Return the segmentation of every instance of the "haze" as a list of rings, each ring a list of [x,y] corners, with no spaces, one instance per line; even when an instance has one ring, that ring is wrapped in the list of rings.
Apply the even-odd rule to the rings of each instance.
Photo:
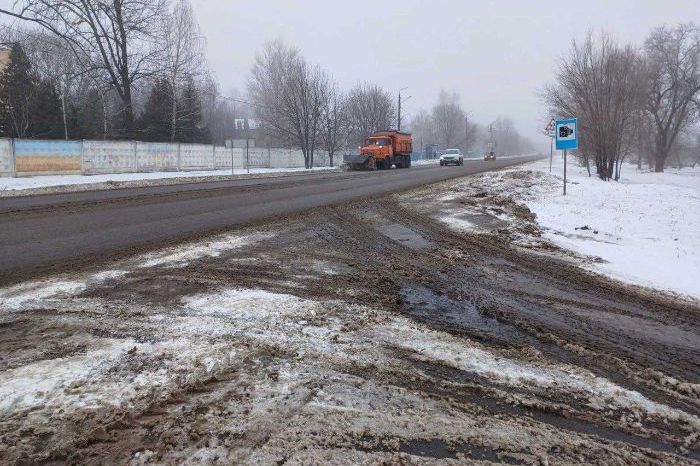
[[[404,0],[339,2],[323,0],[298,1],[268,0],[253,1],[193,0],[193,5],[208,42],[208,58],[223,90],[237,89],[243,91],[254,55],[266,41],[279,37],[303,50],[306,57],[330,71],[345,89],[359,80],[373,81],[395,92],[404,87],[412,99],[406,103],[405,112],[409,119],[418,108],[430,108],[441,89],[455,89],[460,95],[464,106],[477,122],[487,124],[499,115],[510,115],[520,132],[538,142],[545,112],[536,92],[552,78],[556,58],[563,54],[572,38],[584,36],[588,30],[606,29],[620,40],[640,44],[651,28],[665,24],[700,20],[700,7],[696,0],[647,1],[527,2],[513,0],[474,2]]]

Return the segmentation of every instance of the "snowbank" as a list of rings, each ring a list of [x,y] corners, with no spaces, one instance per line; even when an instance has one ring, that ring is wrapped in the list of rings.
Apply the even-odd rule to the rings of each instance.
[[[231,174],[230,168],[226,170],[218,170],[183,172],[167,172],[133,173],[94,175],[85,176],[81,175],[53,175],[15,178],[9,177],[0,177],[0,191],[7,190],[11,191],[71,185],[91,184],[115,182],[158,180],[172,178],[192,178],[226,176]],[[249,170],[236,168],[233,175],[280,173],[301,172],[308,172],[303,168],[253,168]],[[329,167],[315,167],[313,171],[338,169]]]
[[[567,175],[569,182],[566,198],[561,195],[561,176],[563,172],[563,160],[556,156],[551,177],[559,186],[539,195],[533,200],[526,200],[528,206],[537,216],[537,221],[545,230],[545,237],[563,247],[588,255],[602,258],[604,262],[593,265],[593,269],[625,281],[650,287],[666,289],[700,298],[700,195],[700,168],[692,169],[672,170],[662,173],[639,172],[634,166],[624,165],[620,182],[604,182],[594,176],[589,178],[585,169],[569,162]],[[549,159],[522,167],[549,174]]]

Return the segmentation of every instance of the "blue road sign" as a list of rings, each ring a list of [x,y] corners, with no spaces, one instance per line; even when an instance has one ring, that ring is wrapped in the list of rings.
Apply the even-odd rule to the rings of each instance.
[[[563,150],[578,149],[578,136],[577,119],[573,119],[559,120],[556,121],[555,129],[556,145],[556,150]]]

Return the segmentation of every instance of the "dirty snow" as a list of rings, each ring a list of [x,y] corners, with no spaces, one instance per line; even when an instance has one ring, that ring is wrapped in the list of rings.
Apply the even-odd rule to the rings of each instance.
[[[44,280],[19,284],[8,288],[0,289],[0,309],[9,309],[15,311],[31,306],[46,299],[58,296],[73,295],[82,291],[86,288],[86,283],[82,281]]]
[[[230,169],[202,171],[174,172],[129,173],[117,174],[91,175],[51,175],[28,177],[0,177],[0,191],[11,191],[71,185],[137,181],[158,180],[172,178],[189,178],[226,176],[231,174],[231,170]],[[233,175],[281,173],[308,172],[306,168],[253,168],[249,170],[236,168]],[[312,171],[338,170],[337,167],[315,167]]]
[[[145,254],[135,259],[140,262],[139,267],[146,268],[159,266],[174,267],[182,267],[193,261],[208,257],[218,257],[224,252],[237,249],[264,239],[270,238],[273,234],[265,233],[252,234],[254,235],[241,236],[233,234],[222,236],[209,240],[185,244]]]

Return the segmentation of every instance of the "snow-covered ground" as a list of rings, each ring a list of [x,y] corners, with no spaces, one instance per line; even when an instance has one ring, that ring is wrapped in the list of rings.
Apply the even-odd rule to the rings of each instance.
[[[445,193],[440,193],[438,218],[456,230],[484,229],[483,221],[490,219],[486,228],[504,228],[513,230],[512,240],[517,244],[538,248],[543,239],[585,257],[582,266],[632,284],[671,291],[700,299],[700,182],[700,168],[670,169],[663,173],[638,171],[634,165],[624,164],[620,181],[603,181],[594,175],[589,177],[584,168],[569,159],[567,196],[563,196],[563,159],[556,155],[550,175],[548,159],[506,170],[475,175],[457,183]],[[528,206],[519,209],[516,204]]]
[[[173,172],[130,173],[116,174],[92,175],[53,175],[15,178],[9,177],[0,177],[0,191],[12,191],[59,186],[119,182],[158,180],[173,178],[191,178],[225,176],[232,174],[230,169],[224,170]],[[238,168],[234,170],[234,175],[282,173],[304,172],[309,171],[303,168],[252,168],[248,170]],[[337,170],[337,167],[316,167],[312,171]]]
[[[593,268],[622,280],[650,287],[666,289],[700,298],[700,168],[676,170],[670,169],[663,173],[640,172],[634,166],[624,165],[620,182],[605,182],[596,177],[589,177],[584,168],[570,164],[567,176],[570,183],[565,197],[556,189],[526,203],[537,216],[537,221],[545,230],[545,237],[559,245],[586,255],[600,257],[605,261],[595,264]],[[563,174],[563,161],[558,157],[554,164],[552,176],[557,178]],[[541,161],[526,167],[548,173],[548,161]]]

